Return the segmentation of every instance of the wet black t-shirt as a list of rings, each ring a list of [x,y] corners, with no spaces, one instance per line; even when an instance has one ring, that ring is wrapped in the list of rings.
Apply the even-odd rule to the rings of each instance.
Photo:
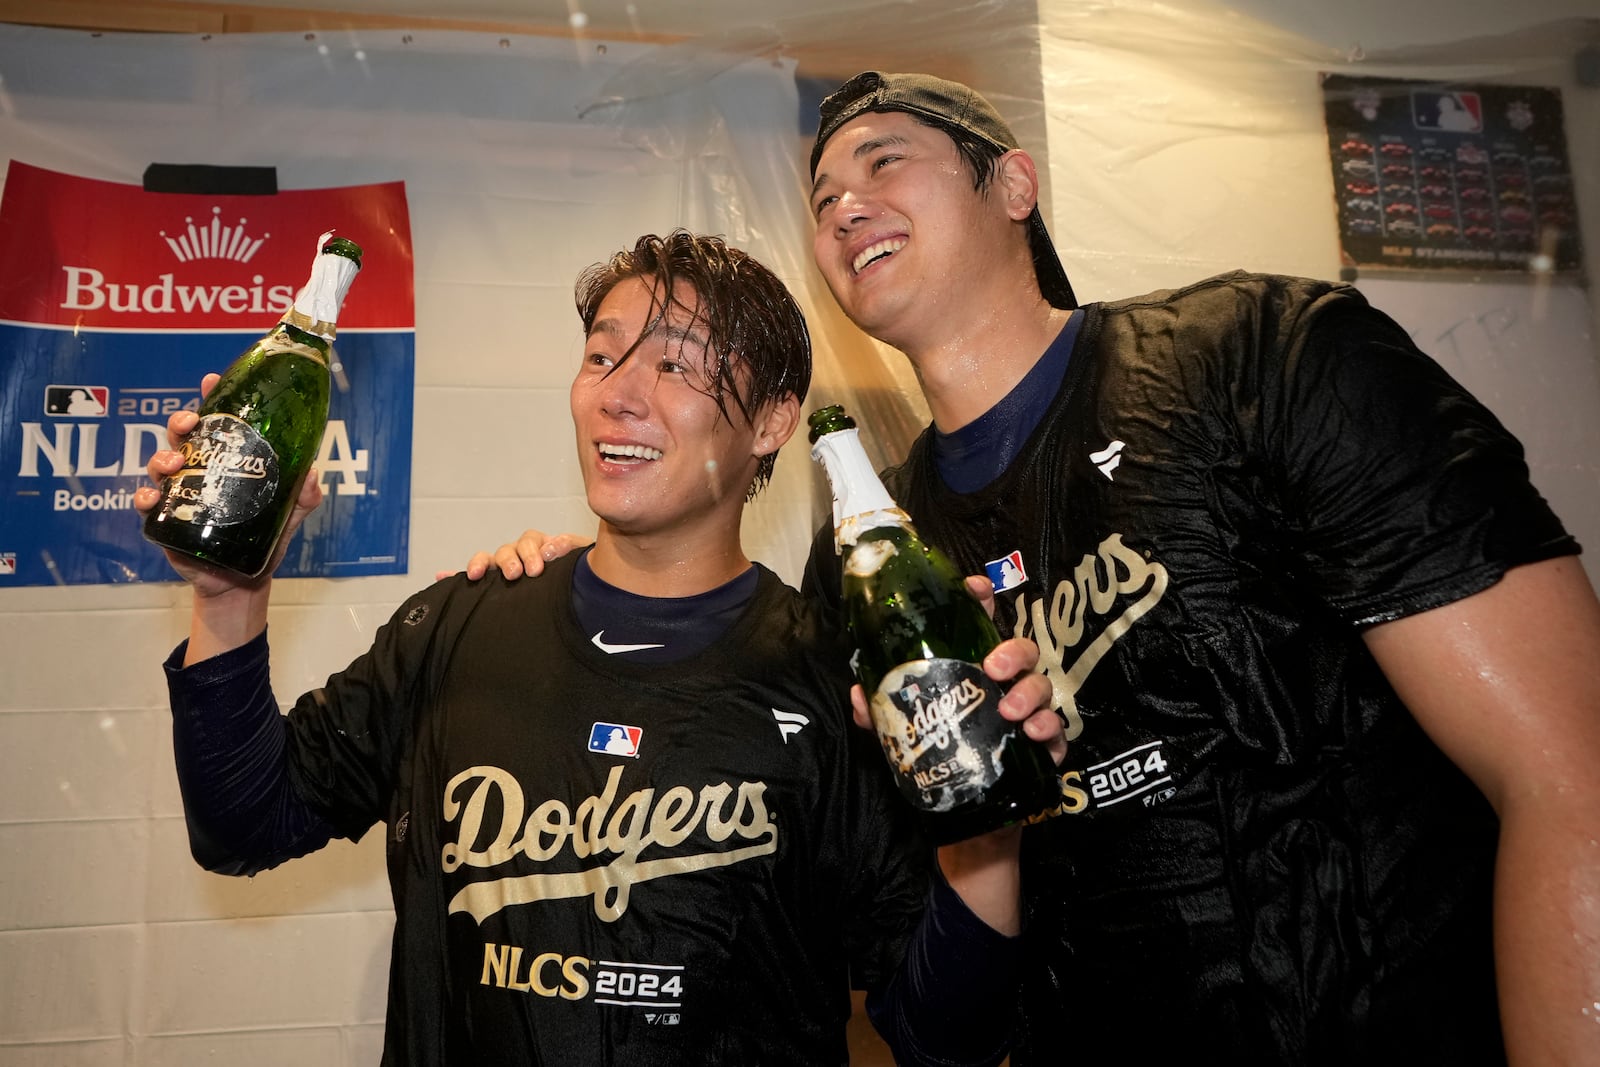
[[[975,493],[955,494],[937,477],[927,432],[886,481],[923,536],[972,572],[996,579],[1000,629],[1034,638],[1069,726],[1061,815],[1027,832],[1025,854],[1029,920],[1021,1066],[1075,1061],[1263,1064],[1502,1063],[1492,969],[1489,901],[1497,824],[1481,793],[1432,745],[1393,693],[1361,641],[1361,627],[1439,606],[1489,587],[1509,567],[1578,550],[1529,481],[1520,446],[1496,420],[1353,289],[1324,282],[1234,273],[1174,292],[1089,307],[1055,403],[1005,473]],[[807,590],[837,598],[831,531],[817,542]]]
[[[564,557],[538,578],[515,583],[447,580],[407,600],[355,664],[300,700],[287,717],[294,790],[342,835],[355,838],[382,820],[397,919],[391,962],[386,1064],[843,1065],[850,985],[878,988],[894,971],[923,908],[930,859],[871,739],[849,721],[844,657],[799,596],[764,568],[743,617],[707,649],[672,664],[635,664],[603,650],[577,622],[570,592],[575,557]]]

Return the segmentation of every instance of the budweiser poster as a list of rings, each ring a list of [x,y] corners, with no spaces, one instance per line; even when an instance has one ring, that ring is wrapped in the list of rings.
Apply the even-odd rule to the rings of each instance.
[[[282,192],[265,196],[176,194],[61,174],[13,161],[7,169],[0,215],[0,586],[175,580],[162,552],[143,540],[132,499],[151,453],[164,445],[166,419],[176,410],[198,407],[200,377],[223,368],[278,321],[305,280],[321,234],[331,229],[363,246],[363,268],[339,316],[330,419],[316,464],[326,497],[292,544],[279,577],[343,577],[407,571],[414,360],[412,248],[402,183]]]

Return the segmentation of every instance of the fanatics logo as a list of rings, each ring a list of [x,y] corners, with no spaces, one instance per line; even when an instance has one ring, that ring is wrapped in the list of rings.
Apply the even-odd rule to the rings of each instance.
[[[224,226],[219,219],[221,207],[212,207],[213,215],[209,226],[196,226],[192,217],[186,217],[186,231],[173,238],[164,230],[159,232],[179,262],[188,262],[199,259],[228,259],[247,264],[271,235],[264,233],[258,238],[251,237],[245,230],[246,219],[241,218],[237,226]]]
[[[642,728],[634,726],[602,722],[595,722],[592,726],[587,747],[589,751],[602,754],[619,755],[637,758],[642,735]]]
[[[1099,471],[1106,476],[1108,480],[1113,480],[1113,473],[1120,463],[1121,454],[1126,446],[1122,440],[1113,440],[1102,450],[1090,454],[1089,458]]]
[[[985,564],[985,570],[996,593],[1007,591],[1018,587],[1025,583],[1028,578],[1020,551],[1015,550],[1008,555],[999,559],[990,561]]]
[[[810,721],[808,717],[800,713],[786,712],[772,707],[771,712],[779,728],[784,743],[787,744],[789,738],[802,730]]]
[[[45,413],[50,416],[95,417],[106,417],[109,409],[109,388],[105,386],[83,385],[47,385],[45,391]]]

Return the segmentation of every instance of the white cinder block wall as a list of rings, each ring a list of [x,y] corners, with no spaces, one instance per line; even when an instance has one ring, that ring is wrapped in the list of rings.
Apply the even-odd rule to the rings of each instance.
[[[579,348],[569,286],[577,269],[642,232],[682,224],[728,234],[814,299],[788,68],[758,61],[679,96],[576,119],[579,108],[663,58],[651,48],[487,37],[374,34],[333,44],[336,60],[357,43],[373,55],[376,80],[355,99],[318,97],[324,60],[298,35],[257,40],[123,37],[0,28],[0,155],[92,177],[135,183],[150,160],[259,163],[269,147],[286,187],[406,180],[417,258],[417,373],[410,574],[386,578],[279,583],[271,624],[278,695],[287,701],[357,655],[403,595],[530,524],[570,530],[589,527],[574,467],[564,392]],[[161,660],[187,629],[187,593],[171,585],[0,590],[0,1033],[0,1067],[359,1065],[378,1061],[391,914],[376,834],[248,880],[205,875],[190,863],[172,770]],[[1358,29],[1322,20],[1292,33],[1310,14],[1271,4],[1286,30],[1200,4],[1053,2],[1027,62],[1040,62],[1050,179],[1053,229],[1083,299],[1121,296],[1239,266],[1333,277],[1338,257],[1314,70],[1332,69],[1351,44],[1445,42],[1577,12],[1567,0],[1545,0],[1508,15],[1460,4],[1461,30],[1375,2],[1341,17],[1386,19]],[[1412,52],[1374,74],[1500,77],[1567,89],[1568,127],[1591,257],[1600,248],[1596,90],[1570,86],[1571,32],[1541,37],[1498,64],[1483,44]],[[752,549],[793,580],[815,516],[812,472],[802,449],[791,447],[747,527]],[[1600,426],[1592,327],[1558,360],[1522,350],[1520,378],[1549,383],[1515,404],[1554,425]],[[29,92],[29,70],[91,68],[127,90],[101,99]],[[1009,86],[1014,43],[985,54],[979,18],[962,61]],[[1593,450],[1550,468],[1570,498],[1597,498]],[[846,397],[832,343],[819,356],[819,390]],[[1492,351],[1469,367],[1495,391],[1499,362]],[[857,344],[817,305],[812,309],[838,347]],[[221,90],[231,71],[250,71],[249,94]],[[940,41],[917,64],[939,70],[947,56]],[[1600,547],[1600,524],[1587,520],[1579,535]],[[1580,290],[1567,314],[1592,315]],[[894,366],[881,380],[907,382]]]

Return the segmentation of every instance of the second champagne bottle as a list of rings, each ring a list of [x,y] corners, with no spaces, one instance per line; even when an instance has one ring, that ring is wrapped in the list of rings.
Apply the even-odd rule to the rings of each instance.
[[[903,795],[917,808],[928,836],[937,844],[946,844],[1029,819],[1060,804],[1060,784],[1048,751],[997,712],[1002,689],[977,666],[1000,641],[996,627],[945,556],[923,542],[876,475],[860,441],[854,420],[837,404],[814,412],[809,419],[812,456],[823,464],[833,490],[836,543],[842,557],[842,608],[856,648],[855,670],[866,692],[878,738]]]

